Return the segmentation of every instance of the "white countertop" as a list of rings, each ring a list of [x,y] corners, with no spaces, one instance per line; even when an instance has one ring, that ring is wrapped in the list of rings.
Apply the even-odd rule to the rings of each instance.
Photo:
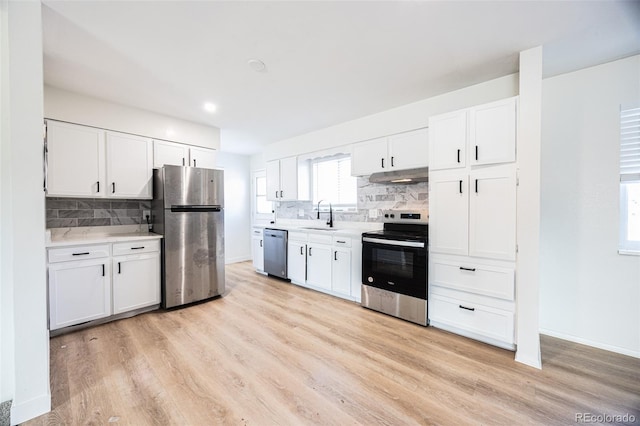
[[[92,244],[122,242],[131,241],[161,239],[162,235],[146,231],[146,226],[136,225],[121,225],[123,226],[99,227],[58,228],[50,229],[51,235],[51,240],[47,239],[46,247],[57,247]]]
[[[299,223],[292,222],[288,222],[272,224],[253,224],[252,227],[257,228],[266,228],[309,233],[313,233],[334,236],[342,236],[356,238],[360,238],[363,232],[378,229],[382,229],[383,223],[357,223],[359,224],[349,223],[337,228],[330,228],[322,223],[317,223],[313,221],[299,221]],[[320,229],[309,229],[311,228],[322,228]]]

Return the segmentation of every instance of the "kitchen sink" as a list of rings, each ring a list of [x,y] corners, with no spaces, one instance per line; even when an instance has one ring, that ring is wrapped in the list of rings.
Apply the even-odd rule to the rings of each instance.
[[[299,229],[313,230],[330,231],[337,231],[337,229],[333,228],[315,227],[302,227]]]

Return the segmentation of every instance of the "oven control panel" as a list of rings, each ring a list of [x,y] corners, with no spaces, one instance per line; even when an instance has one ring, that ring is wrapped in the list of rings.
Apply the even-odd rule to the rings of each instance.
[[[399,210],[387,210],[389,211],[384,211],[383,215],[385,222],[400,223],[428,223],[428,210],[413,210],[409,211]]]

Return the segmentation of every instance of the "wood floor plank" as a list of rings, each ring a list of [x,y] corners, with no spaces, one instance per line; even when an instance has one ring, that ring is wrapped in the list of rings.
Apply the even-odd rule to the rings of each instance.
[[[574,424],[576,413],[634,415],[636,424],[640,424],[640,360],[548,337],[541,336],[543,367],[541,371],[514,362],[514,353],[430,327],[423,327],[362,308],[359,305],[255,273],[248,262],[226,266],[227,290],[222,298],[176,310],[158,311],[51,338],[52,412],[31,421],[27,425],[89,424],[172,425],[303,425],[520,424]]]

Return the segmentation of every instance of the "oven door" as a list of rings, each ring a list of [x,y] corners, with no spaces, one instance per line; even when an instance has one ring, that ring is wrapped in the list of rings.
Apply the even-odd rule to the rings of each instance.
[[[369,237],[363,237],[362,251],[362,284],[426,300],[427,296],[427,248],[425,242],[389,240]]]

